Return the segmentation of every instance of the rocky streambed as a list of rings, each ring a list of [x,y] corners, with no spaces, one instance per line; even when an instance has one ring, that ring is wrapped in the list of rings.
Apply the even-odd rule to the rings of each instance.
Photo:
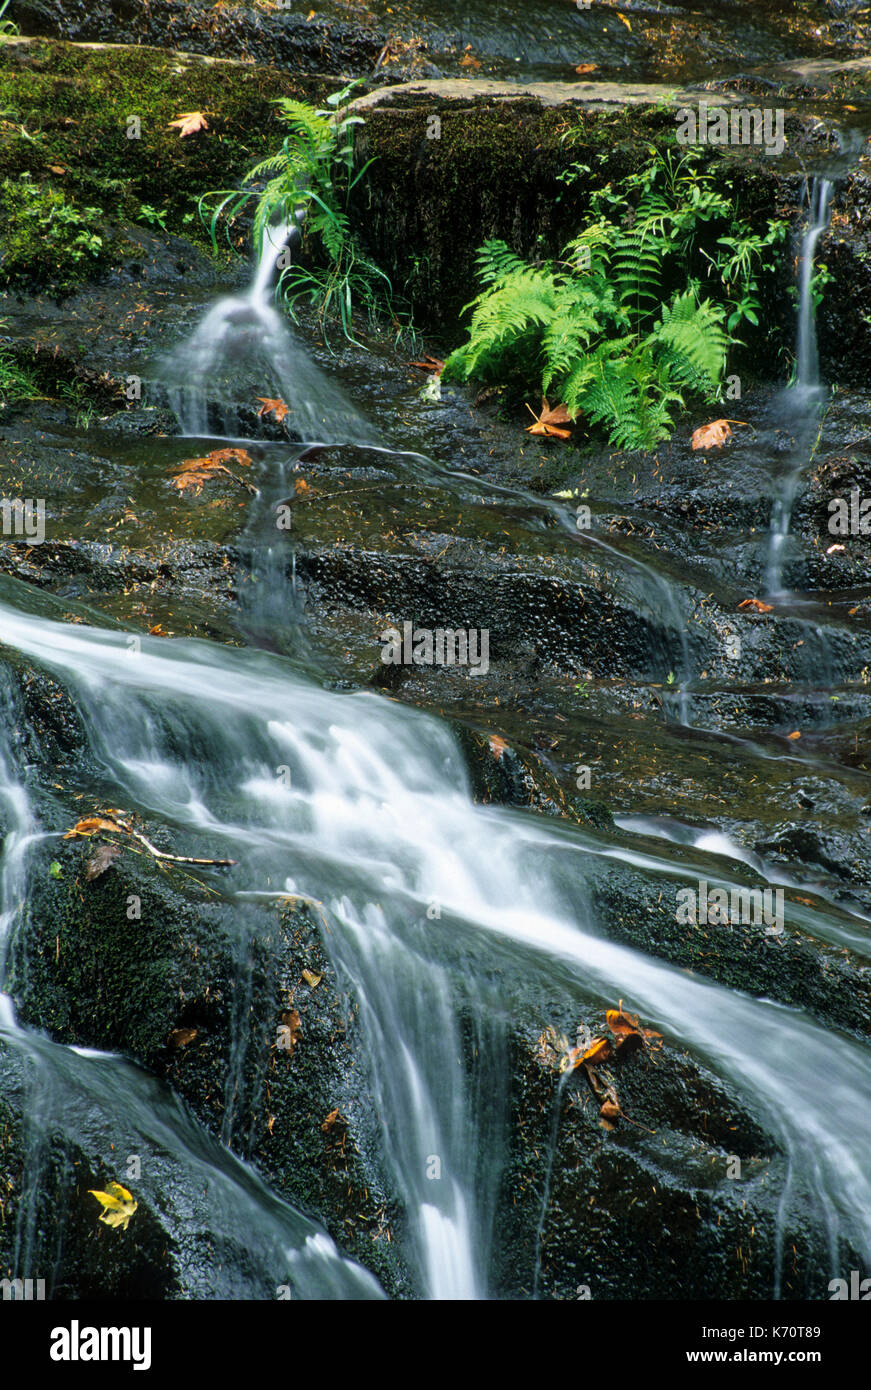
[[[527,436],[493,397],[430,381],[409,359],[454,345],[480,241],[501,234],[526,253],[556,254],[592,187],[624,172],[704,88],[655,86],[710,76],[676,57],[664,36],[685,12],[608,11],[598,81],[504,87],[507,56],[480,26],[458,30],[436,13],[425,49],[378,12],[304,20],[166,4],[124,12],[111,7],[20,5],[26,38],[0,45],[5,171],[52,180],[76,204],[99,205],[100,263],[73,284],[8,282],[1,305],[3,351],[32,384],[0,414],[4,497],[46,499],[46,539],[8,535],[0,548],[4,714],[4,1011],[0,1016],[0,1265],[6,1278],[50,1276],[52,1297],[294,1297],[827,1298],[830,1277],[868,1261],[860,1161],[867,1121],[848,1111],[871,1066],[868,538],[859,533],[831,552],[828,501],[865,485],[868,466],[868,159],[836,131],[864,129],[866,67],[828,46],[835,31],[860,43],[862,19],[831,8],[817,34],[765,7],[748,75],[722,56],[717,101],[748,100],[772,70],[789,114],[786,156],[737,151],[749,216],[800,219],[811,171],[835,166],[832,220],[820,247],[831,277],[817,320],[822,374],[839,386],[798,484],[781,600],[761,602],[779,465],[795,444],[778,401],[796,325],[790,256],[742,368],[741,429],[722,451],[693,452],[687,428],[651,455]],[[250,467],[192,492],[173,483],[184,463],[216,443],[178,435],[172,358],[219,295],[243,292],[249,266],[210,257],[190,193],[227,185],[276,143],[269,102],[284,94],[315,101],[383,57],[373,92],[359,101],[358,160],[377,157],[352,213],[369,247],[411,302],[425,345],[361,323],[358,345],[325,345],[313,319],[291,330],[282,371],[303,376],[323,416],[321,435],[258,415],[257,400],[282,394],[246,357],[203,387],[226,440],[244,441]],[[383,633],[404,626],[488,632],[488,668],[385,663]],[[678,892],[704,883],[730,893],[779,888],[783,921],[681,921]],[[560,1070],[569,1049],[606,1037],[619,1000],[657,1034],[598,1072]],[[89,1191],[115,1179],[133,1189],[140,1206],[124,1234],[98,1225]],[[591,184],[558,201],[566,124],[580,118]],[[181,143],[166,124],[187,108],[208,110],[213,134]],[[563,15],[558,36],[521,76],[539,79],[578,33]],[[440,24],[477,63],[446,82]],[[83,818],[115,810],[115,830],[63,839]],[[603,1128],[609,1085],[624,1117]],[[4,247],[22,232],[7,200]],[[127,140],[128,115],[141,117],[142,141]],[[380,81],[409,61],[408,85]]]

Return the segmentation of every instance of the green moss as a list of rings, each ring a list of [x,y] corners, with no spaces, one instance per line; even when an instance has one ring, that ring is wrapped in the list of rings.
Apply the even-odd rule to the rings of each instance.
[[[71,289],[105,261],[108,247],[100,233],[102,210],[96,207],[80,207],[66,197],[62,191],[47,184],[36,184],[26,175],[17,180],[5,179],[0,187],[0,216],[4,225],[3,245],[0,254],[0,285],[52,282],[59,292]]]
[[[23,179],[39,189],[43,210],[73,209],[85,222],[85,230],[102,238],[101,264],[118,263],[124,254],[118,224],[134,221],[161,226],[171,233],[184,233],[206,246],[209,240],[196,215],[197,196],[210,189],[229,186],[280,143],[283,134],[272,103],[281,96],[321,99],[332,84],[321,79],[300,83],[273,69],[208,61],[198,57],[142,47],[84,47],[43,39],[0,44],[0,162],[12,190],[21,189]],[[8,284],[37,279],[57,292],[70,288],[70,265],[27,246],[21,221],[28,208],[13,190],[0,209],[0,242]],[[208,129],[182,139],[169,123],[182,113],[196,110],[206,113]]]

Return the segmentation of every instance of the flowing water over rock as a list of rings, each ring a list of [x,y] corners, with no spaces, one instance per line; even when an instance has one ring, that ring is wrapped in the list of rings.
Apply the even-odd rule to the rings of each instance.
[[[629,823],[624,846],[533,815],[474,803],[464,755],[447,725],[370,692],[327,692],[292,659],[195,641],[142,638],[28,611],[27,593],[12,585],[0,607],[0,642],[70,692],[101,798],[210,846],[210,854],[235,860],[220,891],[241,906],[294,898],[321,914],[327,955],[357,1004],[385,1160],[408,1220],[405,1251],[417,1293],[434,1298],[479,1298],[493,1294],[491,1255],[507,1141],[506,1018],[493,971],[522,976],[542,964],[582,1008],[627,995],[674,1047],[686,1048],[724,1077],[782,1147],[787,1165],[779,1199],[770,1291],[782,1291],[784,1241],[799,1206],[812,1217],[834,1274],[848,1252],[871,1259],[871,1183],[867,1170],[871,1118],[853,1102],[871,1086],[871,1050],[845,1033],[836,1037],[802,1011],[713,984],[609,938],[591,896],[591,867],[604,858],[668,879],[706,871],[632,849],[632,836],[657,833],[650,822]],[[71,1143],[101,1150],[111,1132],[148,1160],[140,1188],[184,1250],[179,1276],[188,1295],[255,1296],[285,1279],[301,1297],[360,1297],[380,1292],[371,1276],[342,1256],[325,1233],[274,1195],[232,1151],[233,1115],[224,1122],[224,1146],[207,1136],[159,1084],[119,1056],[59,1045],[20,1025],[6,996],[0,1038],[28,1070],[29,1170],[38,1184],[40,1145],[58,1124]],[[311,441],[365,444],[379,458],[378,436],[332,382],[315,368],[265,297],[273,257],[267,247],[247,295],[219,302],[165,365],[185,433],[202,436],[229,422],[229,440],[239,441],[239,382],[250,371],[293,405],[295,426]],[[8,941],[26,893],[29,853],[42,834],[28,801],[26,766],[10,751],[4,774],[3,928]],[[277,444],[262,456],[257,516],[268,516],[301,450]],[[863,947],[865,926],[821,906],[813,927],[824,939]],[[417,455],[388,454],[407,478],[425,469],[460,497],[478,485]],[[221,1251],[191,1249],[203,1192]],[[696,835],[688,841],[703,854],[748,860],[727,838]],[[809,268],[832,188],[821,183],[804,251]],[[291,608],[291,591],[267,550],[259,580]],[[811,390],[811,318],[804,317],[801,390]],[[550,1182],[548,1167],[536,1237],[535,1288]],[[24,1260],[32,1232],[24,1219],[16,1251]],[[563,1085],[554,1102],[553,1150]],[[519,494],[502,489],[505,505],[519,505]],[[709,878],[730,884],[708,861]]]
[[[808,225],[803,235],[798,255],[799,274],[795,382],[783,396],[784,418],[796,436],[789,463],[773,508],[766,572],[766,583],[769,594],[780,594],[783,565],[782,553],[788,536],[793,505],[802,470],[811,455],[818,432],[818,419],[825,393],[820,381],[813,287],[816,254],[819,241],[828,226],[834,185],[830,179],[820,175],[813,178],[809,188]]]

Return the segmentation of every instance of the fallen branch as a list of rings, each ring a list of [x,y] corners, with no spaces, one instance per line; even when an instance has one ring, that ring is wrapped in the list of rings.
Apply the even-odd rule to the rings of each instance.
[[[133,828],[129,821],[123,818],[123,813],[110,811],[103,815],[99,814],[79,820],[76,825],[64,834],[65,839],[89,837],[101,831],[125,834],[141,843],[155,859],[184,864],[226,867],[234,865],[237,861],[229,859],[203,858],[171,854],[158,849],[140,832]]]

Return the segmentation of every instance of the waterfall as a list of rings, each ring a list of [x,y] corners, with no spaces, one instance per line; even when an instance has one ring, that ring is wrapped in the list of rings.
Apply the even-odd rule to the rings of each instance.
[[[144,639],[135,662],[125,655],[124,635],[32,616],[1,604],[0,640],[60,677],[74,694],[101,777],[117,804],[209,836],[215,851],[238,860],[227,889],[244,902],[300,894],[319,901],[326,914],[325,947],[358,999],[373,1068],[375,1109],[384,1128],[384,1148],[408,1210],[410,1251],[422,1291],[431,1297],[475,1297],[487,1294],[487,1259],[502,1153],[506,1079],[500,1067],[499,1000],[490,1001],[480,966],[470,978],[469,959],[497,961],[521,978],[540,960],[582,1000],[612,1001],[625,996],[674,1046],[690,1048],[728,1079],[784,1146],[796,1190],[812,1194],[834,1249],[840,1236],[871,1257],[871,1112],[855,1103],[871,1086],[871,1053],[864,1044],[819,1025],[798,1010],[740,994],[607,939],[590,908],[584,863],[599,850],[574,828],[521,812],[473,803],[460,750],[444,724],[372,693],[325,692],[278,657],[184,640]],[[465,1010],[483,1027],[470,1064],[461,1045],[458,1020]],[[180,728],[192,748],[210,748],[208,768],[180,751]],[[290,767],[289,788],[274,777],[276,766]]]
[[[184,436],[238,441],[248,435],[260,400],[279,398],[290,408],[288,423],[297,438],[313,443],[347,442],[378,444],[378,437],[345,395],[317,367],[273,304],[269,289],[280,256],[289,257],[298,235],[298,217],[264,229],[260,252],[246,292],[224,297],[208,310],[189,339],[172,351],[159,365],[157,372]],[[247,400],[247,414],[239,404]]]
[[[816,328],[812,289],[815,257],[818,243],[829,223],[831,201],[834,189],[834,183],[824,176],[814,176],[809,197],[810,210],[809,223],[803,235],[799,257],[799,296],[797,326],[796,373],[793,395],[802,405],[820,392],[819,367]]]
[[[809,220],[802,236],[798,259],[799,269],[795,379],[784,395],[785,410],[795,441],[786,470],[779,483],[772,510],[766,566],[766,589],[770,596],[782,593],[783,551],[789,532],[793,508],[800,480],[812,449],[817,426],[819,409],[824,393],[820,380],[815,314],[812,289],[815,259],[818,243],[829,224],[831,199],[834,191],[834,181],[820,175],[814,175],[809,192]]]
[[[296,895],[318,904],[325,926],[323,948],[357,1006],[384,1160],[407,1219],[404,1252],[420,1293],[433,1299],[488,1297],[494,1221],[505,1159],[509,1085],[505,1062],[510,1000],[498,980],[540,971],[586,1009],[626,999],[678,1049],[686,1049],[725,1078],[786,1153],[790,1177],[780,1201],[782,1236],[793,1190],[811,1198],[830,1247],[833,1274],[839,1238],[871,1257],[871,1115],[856,1102],[871,1086],[870,1049],[792,1008],[741,994],[609,940],[591,905],[590,865],[605,856],[661,876],[664,891],[674,887],[674,862],[601,843],[572,825],[473,801],[463,755],[447,724],[369,691],[325,691],[287,657],[196,641],[142,637],[134,660],[125,634],[34,614],[13,599],[0,604],[0,641],[61,681],[74,701],[100,791],[114,804],[192,834],[207,834],[215,852],[235,861],[223,889],[241,910]],[[17,1023],[10,997],[0,994],[0,1042],[31,1076],[35,1175],[41,1134],[59,1115],[68,1140],[111,1161],[116,1133],[149,1156],[141,1189],[187,1254],[185,1296],[265,1297],[286,1272],[301,1297],[379,1297],[377,1281],[340,1252],[320,1226],[279,1198],[232,1152],[233,1112],[227,1109],[222,1140],[207,1136],[173,1097],[140,1069],[118,1056],[56,1044]],[[371,426],[311,360],[270,301],[269,287],[289,226],[267,232],[248,290],[214,305],[163,368],[184,435],[245,440],[239,400],[281,396],[301,440],[381,445]],[[7,811],[0,891],[0,938],[12,936],[27,885],[27,852],[41,832],[27,799],[25,771],[11,753],[0,767],[0,799]],[[814,254],[828,216],[833,185],[818,180],[802,248],[795,397],[805,415],[819,388],[811,287]],[[639,561],[630,561],[681,635],[680,718],[685,723],[690,646],[675,587]],[[861,947],[868,927],[847,915],[814,918],[791,904],[796,923],[841,946]],[[537,1288],[565,1078],[555,1099],[529,1284]],[[277,610],[285,600],[283,552],[274,547],[258,575]],[[771,569],[780,583],[779,551],[788,529],[793,485],[779,500]],[[264,492],[285,496],[292,446],[280,447]],[[193,1236],[207,1220],[225,1239],[205,1268]],[[740,860],[731,840],[694,835],[687,827],[687,846]],[[690,878],[696,869],[687,856],[678,873]]]

